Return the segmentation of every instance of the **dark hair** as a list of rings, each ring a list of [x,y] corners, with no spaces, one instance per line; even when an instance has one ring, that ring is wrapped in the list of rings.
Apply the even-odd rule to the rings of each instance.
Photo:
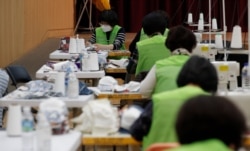
[[[169,15],[166,11],[162,10],[157,10],[154,12],[158,13],[163,16],[166,22],[166,28],[169,28],[170,23],[170,19]]]
[[[106,22],[111,26],[113,27],[114,26],[118,24],[118,17],[115,11],[111,10],[106,10],[102,11],[99,17],[99,22]]]
[[[180,72],[179,73],[177,80],[177,84],[179,88],[188,84],[192,84],[199,85],[204,91],[213,93],[217,91],[218,79],[217,72],[214,66],[206,59],[202,57],[198,56],[191,56],[188,61],[184,64]]]
[[[181,108],[177,117],[176,125],[176,130],[178,139],[181,144],[188,144],[193,142],[205,140],[210,139],[219,139],[227,145],[234,145],[237,150],[241,145],[242,137],[246,130],[246,122],[245,118],[243,114],[231,101],[224,97],[216,96],[209,96],[201,95],[192,98],[185,102]]]
[[[167,22],[165,16],[161,15],[163,14],[156,11],[155,11],[153,12],[152,12],[148,14],[143,18],[142,25],[143,29],[146,34],[150,36],[151,35],[157,32],[161,32],[159,33],[164,34],[164,32],[167,27]]]
[[[170,49],[170,51],[173,51],[179,48],[184,48],[188,50],[191,53],[194,48],[196,47],[196,42],[197,44],[196,38],[192,31],[191,31],[183,26],[179,25],[174,27],[169,30],[167,38],[165,43],[166,47]]]

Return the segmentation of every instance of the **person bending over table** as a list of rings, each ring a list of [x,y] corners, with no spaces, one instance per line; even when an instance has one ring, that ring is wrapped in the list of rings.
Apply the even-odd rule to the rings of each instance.
[[[141,115],[134,123],[131,127],[130,131],[132,136],[136,139],[143,142],[143,148],[144,150],[152,144],[162,142],[177,142],[176,134],[174,126],[175,119],[181,105],[188,99],[197,95],[204,94],[208,95],[217,92],[218,79],[216,70],[214,66],[206,59],[202,57],[196,56],[192,56],[184,65],[178,76],[177,81],[178,88],[174,90],[161,92],[162,93],[154,94],[153,97],[152,102],[149,103]]]
[[[176,89],[177,87],[176,80],[179,72],[183,65],[189,58],[193,50],[196,46],[196,38],[192,31],[191,31],[183,26],[179,25],[169,29],[168,37],[166,40],[165,45],[171,52],[171,56],[167,58],[160,60],[158,60],[155,64],[150,70],[145,78],[141,83],[140,89],[140,93],[146,98],[151,98],[151,95],[154,94],[165,91],[170,90]]]
[[[244,135],[247,131],[246,120],[243,114],[240,109],[235,106],[228,98],[217,96],[197,96],[186,101],[180,109],[180,111],[177,116],[177,119],[175,125],[176,130],[178,139],[181,146],[174,149],[168,151],[192,151],[196,150],[205,151],[238,151],[242,144]]]
[[[136,67],[138,59],[138,50],[136,46],[137,41],[138,42],[149,38],[147,34],[145,32],[143,26],[142,26],[141,30],[137,32],[136,36],[134,38],[130,44],[129,46],[129,50],[131,55],[130,56],[130,61],[127,67],[127,70],[128,74],[135,74]],[[157,10],[153,12],[160,14],[160,16],[161,14],[166,23],[165,26],[165,30],[163,34],[166,38],[167,37],[169,29],[169,16],[165,11],[161,10]],[[129,82],[130,78],[129,76],[129,79],[126,81]],[[154,20],[153,23],[151,24],[154,24]],[[153,29],[155,28],[154,26]],[[130,76],[132,75],[127,75]]]
[[[103,11],[102,11],[99,17],[99,21],[100,27],[97,27],[94,31],[92,35],[90,40],[87,42],[87,46],[89,46],[93,45],[96,51],[103,50],[125,50],[125,44],[124,46],[125,38],[125,29],[122,27],[118,25],[118,17],[116,13],[112,10],[105,10]]]
[[[166,30],[167,25],[167,21],[166,21],[164,16],[158,12],[155,11],[148,14],[143,18],[142,25],[144,31],[148,38],[140,41],[136,43],[136,44],[138,51],[138,60],[135,75],[137,75],[142,72],[145,71],[149,71],[155,63],[156,61],[169,57],[171,54],[170,50],[165,46],[166,36],[163,35],[165,30]]]

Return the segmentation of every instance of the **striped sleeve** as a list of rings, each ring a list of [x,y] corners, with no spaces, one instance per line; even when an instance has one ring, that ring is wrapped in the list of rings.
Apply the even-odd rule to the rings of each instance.
[[[3,70],[0,70],[0,97],[2,97],[2,96],[5,92],[8,86],[9,78],[8,74]]]
[[[125,32],[124,28],[120,28],[120,29],[117,34],[116,38],[113,44],[114,46],[113,50],[119,50],[121,48],[125,41]]]

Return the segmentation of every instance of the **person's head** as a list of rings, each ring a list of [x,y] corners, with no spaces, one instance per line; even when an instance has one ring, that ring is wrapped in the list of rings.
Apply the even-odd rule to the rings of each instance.
[[[214,93],[217,91],[218,81],[218,77],[217,72],[215,68],[208,60],[203,57],[197,56],[191,56],[188,61],[184,64],[177,78],[177,86],[180,87],[190,84],[196,85],[202,88],[204,91]]]
[[[178,139],[181,144],[189,144],[197,141],[201,141],[211,139],[218,139],[225,143],[228,146],[234,149],[238,149],[241,145],[242,137],[246,131],[246,122],[245,118],[243,114],[231,101],[224,97],[216,96],[201,95],[192,98],[186,101],[180,109],[177,118],[175,125]]]
[[[165,18],[166,24],[166,28],[169,28],[170,23],[170,19],[169,15],[166,11],[162,10],[156,10],[155,12],[160,14]]]
[[[179,25],[174,27],[169,30],[167,38],[165,43],[166,47],[170,49],[170,51],[173,51],[179,48],[183,48],[187,50],[191,53],[194,48],[195,48],[197,43],[196,38],[193,32],[183,26]]]
[[[118,17],[115,11],[111,10],[106,10],[102,11],[99,17],[99,24],[102,25],[100,26],[105,28],[106,26],[109,30],[110,31],[114,26],[118,24]],[[103,30],[106,32],[108,32],[105,29]]]
[[[167,28],[168,22],[166,20],[166,16],[165,16],[161,13],[157,11],[154,11],[146,15],[143,19],[142,23],[142,27],[145,33],[149,36],[151,36],[158,33],[164,34],[165,29]]]

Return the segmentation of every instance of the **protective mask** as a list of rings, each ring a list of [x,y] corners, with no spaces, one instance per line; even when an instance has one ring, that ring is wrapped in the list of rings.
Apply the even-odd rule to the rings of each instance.
[[[109,25],[101,25],[101,27],[103,31],[104,32],[108,32],[112,30],[112,27]]]

